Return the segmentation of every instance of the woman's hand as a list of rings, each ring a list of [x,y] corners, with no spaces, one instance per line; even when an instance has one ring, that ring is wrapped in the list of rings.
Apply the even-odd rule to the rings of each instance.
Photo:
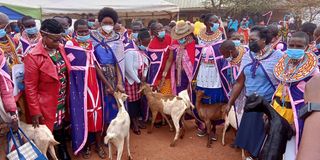
[[[14,112],[9,113],[11,114],[11,127],[14,132],[18,131],[19,126],[18,123],[18,117],[16,113]]]
[[[117,91],[119,91],[123,93],[125,92],[125,91],[122,84],[117,84]]]
[[[162,78],[160,81],[160,82],[157,88],[159,92],[165,84],[165,78]]]
[[[42,115],[34,115],[36,116],[32,116],[32,124],[34,128],[35,128],[39,127],[40,121],[41,119],[43,122],[44,118]]]

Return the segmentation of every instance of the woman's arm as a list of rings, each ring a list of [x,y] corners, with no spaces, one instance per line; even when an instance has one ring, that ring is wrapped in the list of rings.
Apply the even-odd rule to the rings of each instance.
[[[228,113],[232,105],[234,105],[234,104],[236,100],[240,94],[243,88],[244,88],[244,86],[245,78],[244,73],[243,70],[237,79],[236,82],[233,86],[231,92],[230,98],[226,109],[227,113]]]
[[[127,52],[125,55],[125,70],[126,76],[127,76],[133,80],[137,83],[140,83],[141,82],[137,74],[137,73],[134,72],[135,69],[134,64],[137,60],[138,62],[138,58],[134,55],[136,53]]]
[[[165,81],[166,75],[167,77],[168,72],[171,67],[173,60],[174,56],[173,58],[173,50],[170,50],[169,52],[169,56],[166,63],[165,68],[161,76],[162,76],[161,79],[160,83],[158,87],[158,89],[161,89],[163,86]]]
[[[98,65],[98,64],[95,63],[95,66],[98,78],[100,79],[105,86],[107,86],[107,92],[112,93],[113,93],[114,90],[112,86],[107,80],[104,75],[101,69]]]
[[[118,64],[116,64],[115,69],[116,69],[117,79],[117,89],[121,92],[125,92],[124,88],[123,87],[123,76],[121,72],[121,69],[120,69]]]
[[[37,64],[31,55],[27,55],[24,60],[25,68],[25,76],[24,76],[26,100],[27,100],[28,105],[27,105],[29,109],[30,115],[32,118],[32,122],[34,127],[39,127],[39,125],[40,119],[44,119],[43,118],[40,107],[41,107],[40,104],[38,94],[39,76],[40,73]]]

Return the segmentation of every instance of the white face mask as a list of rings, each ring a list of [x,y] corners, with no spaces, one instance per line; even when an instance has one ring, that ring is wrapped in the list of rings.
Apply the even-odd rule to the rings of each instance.
[[[115,26],[109,25],[103,25],[102,27],[103,31],[109,34],[110,33],[113,31],[113,27]]]

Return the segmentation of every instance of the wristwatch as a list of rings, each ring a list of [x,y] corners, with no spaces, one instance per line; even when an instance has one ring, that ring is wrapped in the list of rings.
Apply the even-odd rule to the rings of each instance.
[[[301,108],[298,112],[298,115],[300,119],[306,119],[311,113],[317,111],[315,112],[319,112],[320,110],[320,104],[318,103],[307,103],[306,105]]]

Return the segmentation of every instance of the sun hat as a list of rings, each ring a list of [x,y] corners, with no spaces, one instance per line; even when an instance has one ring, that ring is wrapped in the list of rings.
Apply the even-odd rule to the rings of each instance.
[[[194,29],[194,27],[190,24],[192,23],[188,23],[183,20],[177,22],[175,27],[172,28],[171,32],[171,36],[172,38],[178,40],[176,39],[180,39],[192,33],[193,33]]]

